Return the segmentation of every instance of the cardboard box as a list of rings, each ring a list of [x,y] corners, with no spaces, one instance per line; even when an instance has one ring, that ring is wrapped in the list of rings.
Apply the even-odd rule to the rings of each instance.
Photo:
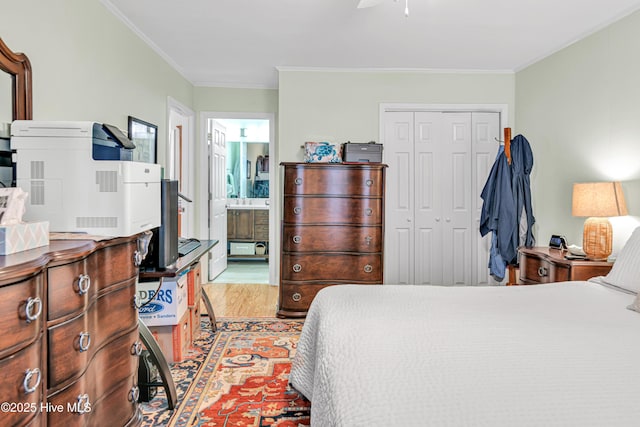
[[[230,255],[255,255],[255,243],[251,242],[230,242]]]
[[[162,282],[162,286],[158,288],[159,282],[155,281],[151,282],[141,282],[137,284],[137,290],[139,309],[139,319],[149,326],[177,325],[187,310],[187,274],[174,278],[165,278]]]
[[[49,221],[37,221],[35,222],[26,222],[17,224],[5,225],[0,226],[0,255],[6,255],[48,245],[49,243]]]
[[[191,333],[192,341],[199,337],[201,330],[201,315],[200,304],[196,304],[195,306],[189,308],[191,328]]]
[[[187,274],[188,294],[188,307],[192,307],[198,304],[201,298],[201,265],[202,264],[198,263],[190,269]]]
[[[190,312],[186,311],[177,325],[156,326],[148,327],[157,342],[168,363],[174,363],[182,361],[186,355],[188,350],[191,345],[191,327]]]

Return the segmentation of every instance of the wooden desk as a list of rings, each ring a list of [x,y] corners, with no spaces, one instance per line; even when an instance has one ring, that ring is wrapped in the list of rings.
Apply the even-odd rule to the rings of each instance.
[[[169,366],[164,355],[161,350],[148,327],[140,320],[139,325],[140,337],[148,350],[153,361],[158,368],[162,383],[147,385],[154,386],[162,386],[165,390],[167,397],[168,409],[174,409],[177,402],[177,394]],[[166,269],[160,270],[141,269],[139,273],[139,279],[141,282],[148,281],[158,281],[162,282],[163,278],[175,277],[186,271],[199,262],[200,258],[211,250],[220,241],[216,240],[201,240],[199,247],[182,257],[178,258],[175,264]],[[205,305],[212,327],[212,331],[216,332],[216,321],[214,312],[208,295],[203,291],[201,294],[202,301]]]

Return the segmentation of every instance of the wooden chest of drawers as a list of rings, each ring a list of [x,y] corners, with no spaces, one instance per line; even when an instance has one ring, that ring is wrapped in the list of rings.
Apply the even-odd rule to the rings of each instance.
[[[385,164],[333,164],[311,163],[284,163],[284,194],[281,251],[279,308],[277,313],[278,317],[304,317],[317,292],[327,286],[339,284],[381,284],[383,279]]]
[[[137,402],[137,378],[138,356],[142,346],[139,340],[137,311],[133,303],[136,292],[137,268],[134,262],[134,254],[137,249],[137,236],[95,242],[86,240],[53,240],[49,246],[6,256],[0,257],[0,326],[4,332],[0,339],[0,368],[4,378],[0,385],[0,401],[35,405],[33,411],[7,412],[0,415],[4,425],[56,426],[137,425],[142,420]],[[62,408],[48,411],[42,408]]]

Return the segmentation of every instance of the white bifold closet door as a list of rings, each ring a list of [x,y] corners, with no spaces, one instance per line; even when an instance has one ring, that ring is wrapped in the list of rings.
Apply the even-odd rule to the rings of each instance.
[[[482,202],[480,195],[497,153],[500,115],[496,112],[384,112],[384,160],[388,164],[385,235],[385,284],[469,285],[496,284],[489,276],[487,265],[490,246],[490,235],[482,239],[478,230]]]

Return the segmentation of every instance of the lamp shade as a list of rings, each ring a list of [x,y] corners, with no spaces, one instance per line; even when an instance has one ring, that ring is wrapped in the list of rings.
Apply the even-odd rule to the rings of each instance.
[[[627,215],[628,213],[622,187],[620,182],[598,182],[596,183],[575,183],[573,187],[572,210],[572,215],[579,217],[610,217]]]

